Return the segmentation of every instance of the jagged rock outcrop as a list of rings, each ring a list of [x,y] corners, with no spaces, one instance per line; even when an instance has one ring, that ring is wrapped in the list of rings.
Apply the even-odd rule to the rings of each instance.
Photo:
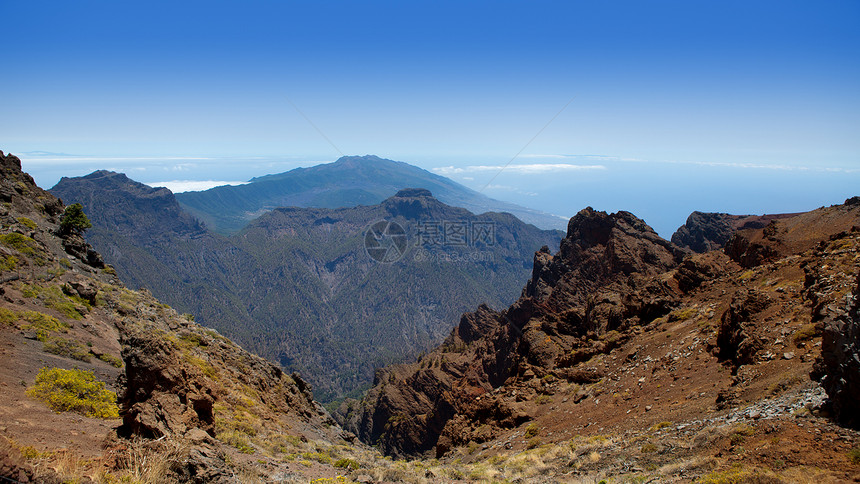
[[[834,416],[841,424],[855,428],[860,428],[860,273],[858,273],[856,285],[845,306],[823,322],[823,332],[821,354],[815,365],[814,375],[820,379],[832,403]]]
[[[185,435],[196,429],[214,437],[216,433],[215,405],[233,407],[239,394],[253,395],[257,401],[252,411],[245,402],[240,404],[243,409],[267,420],[294,419],[328,425],[334,423],[323,409],[314,401],[309,386],[297,375],[290,376],[269,362],[245,351],[214,331],[203,328],[181,317],[157,309],[148,317],[163,321],[162,325],[146,324],[146,313],[124,318],[119,324],[125,369],[122,385],[127,389],[120,397],[122,425],[119,432],[124,435],[137,435],[147,438],[156,438],[166,435]]]
[[[7,155],[0,151],[0,173],[3,177],[0,181],[0,201],[10,205],[0,208],[0,216],[6,216],[9,212],[28,213],[33,217],[32,223],[43,226],[47,231],[35,230],[26,226],[21,226],[20,221],[16,219],[9,220],[10,224],[20,225],[19,233],[30,238],[37,237],[36,242],[46,245],[45,256],[52,258],[54,253],[53,249],[60,247],[67,254],[94,268],[104,268],[104,263],[100,255],[84,239],[80,234],[60,231],[60,221],[65,207],[62,201],[36,185],[32,177],[28,174],[21,171],[21,160],[12,154]]]
[[[531,416],[490,395],[496,387],[549,375],[574,381],[597,381],[600,372],[568,369],[573,363],[610,349],[625,339],[622,335],[607,342],[599,338],[608,332],[624,332],[669,312],[680,293],[671,280],[655,277],[676,267],[685,253],[660,237],[643,221],[628,212],[609,214],[586,208],[570,220],[567,234],[555,256],[545,247],[535,253],[532,275],[518,301],[500,313],[482,305],[476,312],[466,314],[442,346],[413,365],[401,365],[378,371],[374,386],[361,404],[345,403],[338,412],[343,423],[367,442],[378,443],[388,454],[412,454],[433,450],[440,456],[452,447],[471,441],[482,442],[492,438],[496,429],[512,428],[528,420]],[[533,384],[527,391],[538,391],[542,386]]]
[[[687,219],[684,225],[678,228],[676,232],[671,236],[671,241],[678,246],[698,253],[702,253],[721,248],[729,239],[733,231],[732,222],[740,217],[724,213],[709,213],[694,211]]]
[[[687,293],[691,292],[699,287],[706,281],[711,279],[720,273],[723,265],[721,259],[726,259],[727,257],[720,253],[713,253],[709,255],[697,254],[685,257],[679,266],[674,276],[677,281],[679,287],[683,292]]]
[[[724,213],[702,212],[694,211],[687,219],[684,225],[678,228],[671,238],[672,242],[678,246],[692,251],[696,253],[703,253],[723,248],[737,230],[757,229],[763,228],[773,220],[790,217],[796,214],[744,215],[735,215]]]
[[[56,224],[60,223],[58,217],[63,211],[64,207],[61,201],[52,196],[37,186],[30,175],[21,171],[21,161],[17,156],[0,152],[0,194],[0,202],[10,203],[15,207],[28,210],[32,204],[38,204],[42,211],[47,217],[47,221]]]
[[[180,353],[168,339],[166,334],[160,334],[161,338],[152,338],[145,334],[128,334],[123,337],[124,354],[123,359],[126,363],[125,382],[127,390],[122,399],[123,407],[123,427],[120,431],[127,435],[135,434],[148,438],[155,438],[172,434],[183,435],[192,429],[199,428],[214,437],[215,429],[213,406],[215,400],[211,388],[207,386],[201,369],[184,362],[180,359]]]
[[[749,268],[774,260],[785,254],[786,250],[782,245],[778,234],[780,230],[778,223],[774,221],[761,230],[753,230],[735,233],[725,245],[726,254],[744,267]]]
[[[730,307],[722,316],[717,338],[718,356],[721,360],[729,361],[736,366],[752,363],[756,354],[762,347],[762,343],[749,328],[753,316],[763,311],[771,302],[766,294],[753,290],[740,290],[732,299]]]
[[[763,216],[760,221],[769,221],[765,227],[742,227],[735,231],[727,242],[724,249],[726,254],[745,268],[755,267],[789,255],[798,254],[813,247],[829,235],[850,230],[854,227],[860,226],[860,205],[857,201],[859,197],[853,197],[840,204],[805,213],[770,216]]]

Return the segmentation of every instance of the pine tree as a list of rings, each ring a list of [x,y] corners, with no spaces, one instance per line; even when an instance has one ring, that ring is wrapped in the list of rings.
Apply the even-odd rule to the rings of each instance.
[[[66,207],[60,223],[60,229],[63,234],[71,234],[82,235],[88,229],[92,227],[92,224],[84,212],[83,207],[80,203],[75,203]]]

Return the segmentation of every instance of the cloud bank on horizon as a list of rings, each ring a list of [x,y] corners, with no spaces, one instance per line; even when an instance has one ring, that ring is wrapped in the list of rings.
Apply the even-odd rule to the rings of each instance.
[[[180,193],[192,191],[203,191],[222,186],[235,186],[247,184],[249,182],[237,181],[196,180],[172,180],[174,181],[153,182],[145,183],[153,188],[161,187],[166,188],[175,193]]]

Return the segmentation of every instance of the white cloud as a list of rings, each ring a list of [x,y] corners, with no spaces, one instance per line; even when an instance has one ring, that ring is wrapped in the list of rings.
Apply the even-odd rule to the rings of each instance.
[[[191,191],[203,191],[220,186],[229,185],[233,186],[245,184],[249,182],[232,181],[198,180],[176,180],[172,181],[145,183],[152,187],[165,187],[174,193],[179,193]]]
[[[748,162],[718,162],[696,161],[668,161],[668,163],[693,165],[704,166],[749,169],[760,169],[782,171],[821,171],[843,173],[855,173],[860,172],[860,169],[837,167],[811,166],[780,164],[754,163]]]
[[[562,172],[584,171],[595,170],[604,170],[607,168],[603,165],[584,165],[561,163],[536,163],[532,164],[512,164],[507,166],[497,165],[475,165],[460,167],[451,166],[443,167],[436,167],[431,170],[438,174],[445,175],[486,172],[497,172],[503,170],[508,173],[527,174],[540,174]]]
[[[551,159],[587,160],[598,161],[646,161],[636,158],[623,157],[604,155],[576,155],[554,154],[520,154],[517,158]]]
[[[745,162],[723,162],[680,160],[649,160],[637,158],[602,155],[572,155],[550,154],[523,154],[518,158],[587,160],[589,161],[651,163],[663,163],[745,169],[755,169],[785,171],[821,171],[843,173],[855,173],[860,172],[858,168],[813,166],[767,163]]]

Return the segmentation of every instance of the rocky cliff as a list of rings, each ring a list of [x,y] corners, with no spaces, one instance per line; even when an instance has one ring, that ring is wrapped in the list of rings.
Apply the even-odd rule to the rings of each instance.
[[[858,275],[853,294],[849,295],[844,306],[838,304],[830,307],[828,313],[823,319],[823,333],[821,355],[814,368],[813,377],[820,379],[830,398],[835,418],[843,424],[855,428],[860,428],[860,273]]]
[[[765,226],[737,231],[755,242],[765,238],[780,248],[766,258],[738,261],[730,250],[691,254],[658,237],[646,224],[629,213],[605,214],[587,208],[571,219],[567,235],[554,255],[546,246],[535,254],[533,272],[519,300],[503,312],[482,306],[465,316],[443,345],[412,364],[379,369],[372,389],[362,401],[345,401],[335,416],[349,429],[393,455],[455,456],[470,463],[489,458],[514,461],[508,454],[533,456],[534,471],[498,471],[503,475],[547,475],[544,455],[557,456],[559,444],[576,449],[570,461],[556,461],[569,475],[656,475],[641,468],[665,466],[669,455],[678,466],[658,472],[661,480],[684,480],[694,475],[718,478],[793,480],[788,476],[827,460],[828,476],[852,477],[847,455],[859,436],[828,421],[825,393],[808,375],[818,354],[840,348],[839,358],[830,357],[825,384],[842,416],[851,415],[849,389],[853,336],[847,328],[845,297],[855,288],[860,256],[859,208],[850,200],[843,204],[769,221]],[[766,443],[786,439],[807,449],[802,456],[785,447]],[[822,346],[822,323],[832,312],[840,322],[828,323]],[[703,471],[693,463],[706,461],[719,470]],[[774,469],[774,459],[789,464]]]
[[[712,213],[695,211],[689,216],[684,225],[680,227],[671,237],[671,241],[678,246],[698,253],[702,253],[723,248],[737,230],[757,229],[763,228],[772,221],[793,216],[797,214],[744,215],[734,215],[723,213]]]
[[[620,343],[620,337],[606,340],[601,337],[609,332],[617,334],[648,323],[670,311],[678,297],[670,279],[662,280],[655,277],[677,266],[684,254],[670,243],[662,239],[645,223],[628,212],[608,214],[587,208],[571,219],[558,253],[553,256],[546,246],[535,254],[533,273],[519,300],[505,311],[496,312],[485,306],[462,317],[459,325],[441,347],[413,366],[379,371],[374,387],[360,405],[346,403],[340,410],[343,420],[366,441],[377,443],[388,452],[409,454],[434,449],[441,456],[453,445],[461,445],[475,439],[483,441],[492,437],[492,427],[513,428],[528,418],[499,398],[475,399],[499,387],[538,375],[551,375],[572,381],[591,381],[600,378],[592,372],[571,370],[573,365]]]

